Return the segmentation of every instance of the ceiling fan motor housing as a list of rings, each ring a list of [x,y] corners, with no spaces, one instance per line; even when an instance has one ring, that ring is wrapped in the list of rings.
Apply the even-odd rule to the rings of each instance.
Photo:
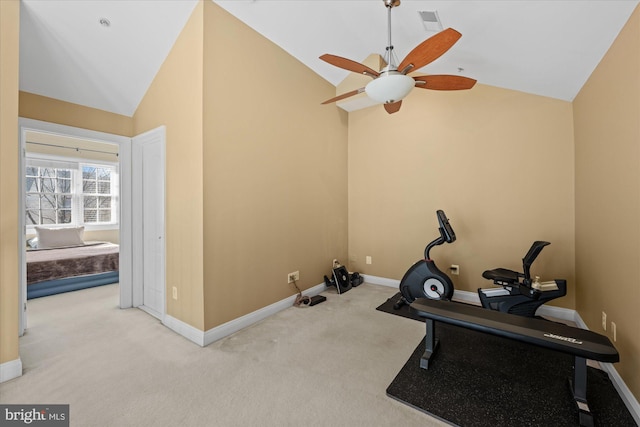
[[[383,103],[393,103],[401,100],[408,95],[415,85],[415,80],[411,77],[396,71],[388,71],[380,74],[380,76],[367,84],[365,88],[366,94],[375,101]]]

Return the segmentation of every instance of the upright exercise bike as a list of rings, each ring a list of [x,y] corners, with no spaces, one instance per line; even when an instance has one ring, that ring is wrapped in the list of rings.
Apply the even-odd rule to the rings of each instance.
[[[450,278],[436,266],[435,262],[430,257],[430,252],[433,247],[441,245],[445,243],[451,243],[456,240],[456,236],[445,214],[441,209],[436,212],[438,220],[440,236],[431,242],[425,247],[424,254],[424,259],[418,261],[412,265],[402,278],[399,287],[402,295],[393,307],[398,310],[401,306],[410,304],[417,298],[425,297],[431,299],[438,299],[451,300],[454,292],[454,285]]]
[[[566,280],[558,279],[546,282],[539,282],[537,276],[533,282],[530,276],[530,267],[541,251],[549,242],[535,241],[523,259],[523,273],[503,268],[488,270],[483,273],[483,277],[492,281],[501,288],[478,289],[481,304],[485,308],[528,317],[534,317],[538,308],[545,303],[553,299],[566,295]],[[412,265],[402,278],[399,286],[402,297],[394,305],[395,310],[412,302],[417,298],[423,298],[451,300],[454,290],[454,286],[450,278],[437,267],[429,255],[431,249],[436,246],[456,241],[456,236],[445,213],[439,209],[436,213],[438,219],[440,236],[428,244],[425,249],[425,258]]]

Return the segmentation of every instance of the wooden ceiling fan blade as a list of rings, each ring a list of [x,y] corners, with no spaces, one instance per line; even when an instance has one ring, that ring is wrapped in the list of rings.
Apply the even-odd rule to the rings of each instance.
[[[452,28],[448,28],[422,42],[411,51],[400,64],[397,69],[404,74],[417,70],[437,59],[447,51],[459,40],[462,34]]]
[[[378,77],[380,73],[376,71],[367,66],[352,60],[334,55],[329,54],[325,54],[319,57],[322,60],[330,64],[343,69],[361,74],[368,75],[372,77]]]
[[[424,82],[424,84],[419,83],[415,84],[417,88],[422,88],[434,90],[462,90],[471,89],[475,84],[477,80],[466,77],[454,75],[429,75],[427,76],[418,76],[413,78],[417,82]]]
[[[320,104],[327,104],[341,100],[352,96],[356,95],[365,91],[365,88],[363,87],[340,95],[325,101]]]
[[[398,102],[389,103],[385,103],[384,106],[385,110],[390,114],[392,114],[400,110],[402,102],[403,101],[396,101]]]

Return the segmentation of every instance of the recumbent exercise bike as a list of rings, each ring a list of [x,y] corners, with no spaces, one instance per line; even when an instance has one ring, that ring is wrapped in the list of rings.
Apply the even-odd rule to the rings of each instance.
[[[501,288],[478,289],[481,304],[485,308],[528,317],[534,317],[538,308],[545,303],[553,299],[566,295],[566,280],[561,279],[545,282],[539,282],[537,276],[533,282],[530,276],[530,267],[541,251],[550,242],[540,241],[535,241],[523,259],[523,273],[503,268],[498,268],[483,272],[483,277],[492,281]],[[423,298],[451,300],[454,292],[454,286],[450,278],[438,268],[435,263],[430,257],[430,251],[433,247],[456,241],[456,236],[445,213],[439,209],[436,213],[438,219],[440,236],[427,245],[424,252],[424,259],[419,261],[412,265],[402,278],[399,287],[402,296],[393,307],[397,309],[412,302],[417,298]]]

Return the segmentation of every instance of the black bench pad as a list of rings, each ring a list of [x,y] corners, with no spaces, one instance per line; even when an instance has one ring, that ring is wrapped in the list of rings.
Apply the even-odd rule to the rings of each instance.
[[[410,306],[422,317],[435,320],[478,331],[512,339],[584,358],[603,362],[614,363],[619,361],[619,354],[607,337],[591,331],[541,319],[531,318],[504,313],[466,304],[439,300],[421,298],[415,300]]]

